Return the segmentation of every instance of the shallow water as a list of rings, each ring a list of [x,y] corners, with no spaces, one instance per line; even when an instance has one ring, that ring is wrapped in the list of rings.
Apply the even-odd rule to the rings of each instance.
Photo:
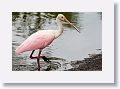
[[[42,54],[49,57],[53,57],[66,59],[66,61],[81,60],[88,56],[89,53],[97,53],[96,49],[102,49],[102,14],[97,12],[92,12],[78,13],[74,13],[70,12],[66,13],[64,12],[63,14],[75,25],[80,29],[80,33],[78,33],[75,29],[68,25],[69,24],[64,25],[64,29],[65,29],[62,35],[57,39],[49,46],[43,50]],[[16,55],[15,52],[16,47],[17,47],[28,37],[33,33],[39,30],[44,30],[48,29],[53,30],[57,30],[57,25],[55,19],[55,18],[58,13],[52,12],[53,13],[46,12],[48,13],[24,13],[20,12],[22,13],[11,13],[13,14],[12,17],[13,22],[12,25],[12,59],[13,65],[17,65],[22,64],[27,65],[37,61],[35,60],[30,60],[29,58],[30,52],[25,52],[19,55]],[[34,55],[37,55],[37,51],[36,51]],[[62,66],[61,68],[63,68]]]

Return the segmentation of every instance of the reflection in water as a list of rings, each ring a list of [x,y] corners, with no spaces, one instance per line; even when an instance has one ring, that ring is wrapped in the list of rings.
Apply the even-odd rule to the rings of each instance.
[[[64,14],[68,20],[69,20],[79,28],[81,32],[80,34],[73,29],[70,25],[66,24],[64,27],[65,30],[63,34],[51,44],[51,45],[44,49],[43,54],[49,57],[54,57],[66,59],[67,61],[74,60],[81,60],[85,57],[90,53],[97,52],[94,50],[99,49],[103,48],[102,47],[102,13],[100,12],[86,12],[84,13],[72,12],[33,12],[13,12],[12,15],[12,55],[13,65],[16,64],[27,63],[27,64],[31,63],[37,60],[29,60],[28,56],[30,53],[31,52],[26,52],[20,55],[16,55],[15,52],[16,47],[20,45],[27,37],[39,30],[44,30],[48,29],[57,30],[57,25],[55,20],[56,16],[60,13]],[[26,62],[21,61],[19,61],[23,59]],[[37,50],[35,53],[36,56],[37,52]]]

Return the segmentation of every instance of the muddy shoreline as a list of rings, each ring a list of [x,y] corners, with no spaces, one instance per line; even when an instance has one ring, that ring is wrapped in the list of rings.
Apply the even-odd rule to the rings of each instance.
[[[46,63],[43,61],[40,62],[41,67],[41,71],[102,71],[102,53],[98,53],[100,54],[89,54],[89,57],[88,58],[84,58],[84,60],[78,60],[67,62],[65,61],[67,60],[60,58],[52,57],[48,58],[51,60],[51,63]],[[20,65],[21,64],[17,65],[12,65],[12,70],[15,71],[37,71],[37,65],[36,61],[34,62],[33,62],[29,65],[22,64]],[[69,64],[69,66],[72,66],[68,68],[67,68]]]
[[[84,58],[84,60],[80,61],[79,60],[75,61],[71,61],[71,64],[73,68],[66,70],[69,71],[102,71],[102,54],[90,54],[88,58]]]

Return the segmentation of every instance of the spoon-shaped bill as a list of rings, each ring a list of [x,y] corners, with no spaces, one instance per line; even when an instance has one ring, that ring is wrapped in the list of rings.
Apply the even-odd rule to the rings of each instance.
[[[80,32],[77,27],[66,19],[65,20],[72,26],[80,33]]]

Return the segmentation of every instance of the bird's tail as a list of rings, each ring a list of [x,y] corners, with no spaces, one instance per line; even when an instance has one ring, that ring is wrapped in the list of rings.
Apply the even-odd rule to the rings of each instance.
[[[17,47],[15,51],[16,54],[19,54],[23,52],[22,45],[21,45]]]

